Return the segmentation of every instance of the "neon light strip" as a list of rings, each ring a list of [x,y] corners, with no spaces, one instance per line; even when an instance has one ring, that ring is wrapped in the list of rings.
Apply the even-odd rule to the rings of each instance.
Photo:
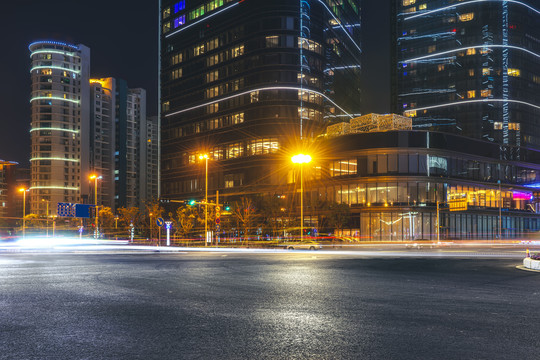
[[[324,71],[336,70],[353,69],[360,68],[361,70],[361,65],[349,65],[345,66],[333,67],[325,69]]]
[[[512,3],[524,6],[540,15],[540,11],[534,8],[529,5],[519,1],[513,0],[472,0],[467,2],[456,4],[433,10],[421,13],[422,14],[417,14],[404,18],[404,20],[408,20],[416,18],[422,16],[429,15],[436,12],[443,11],[449,9],[480,2],[503,2]]]
[[[30,187],[29,190],[42,189],[51,189],[68,190],[77,190],[78,192],[79,188],[78,187],[74,187],[58,186],[33,186],[35,187]]]
[[[77,130],[66,129],[60,128],[33,128],[29,131],[31,132],[43,130],[61,131],[65,132],[78,133],[80,132]]]
[[[54,41],[42,40],[44,41],[37,41],[32,43],[28,46],[29,50],[33,45],[40,44],[49,44],[65,46],[73,48],[77,50],[81,49],[78,46],[62,42]]]
[[[508,48],[522,51],[530,54],[536,57],[540,58],[540,54],[538,54],[524,48],[519,47],[511,45],[492,45],[482,44],[484,45],[479,45],[460,48],[432,54],[416,58],[400,61],[400,63],[408,63],[435,57],[448,54],[455,52],[464,51],[469,49],[486,48],[486,49],[493,48]]]
[[[240,1],[235,3],[234,3],[222,9],[196,21],[188,25],[169,34],[164,37],[168,38],[181,32],[203,21],[205,21],[218,14],[222,12],[230,9],[236,6],[240,3]]]
[[[473,103],[480,103],[485,102],[483,103],[496,102],[508,102],[520,104],[529,106],[534,108],[540,110],[540,106],[529,103],[523,101],[508,99],[480,99],[476,100],[469,100],[451,103],[437,105],[419,108],[416,108],[404,111],[405,113],[415,111],[428,110],[441,107],[461,105]]]
[[[54,157],[50,158],[42,157],[38,157],[36,158],[31,158],[30,161],[48,160],[62,161],[75,162],[79,162],[79,160],[78,159],[60,158]]]
[[[333,13],[322,0],[317,0],[318,2],[322,4],[331,15],[337,22],[338,24],[353,43],[360,53],[362,53],[362,51],[360,47],[349,34],[348,32],[341,23],[341,22]]]
[[[306,89],[299,87],[290,87],[284,86],[282,87],[266,87],[253,89],[213,101],[194,106],[186,109],[181,110],[165,115],[165,117],[168,117],[203,107],[216,103],[234,98],[240,96],[244,95],[249,94],[256,91],[275,90],[292,90],[299,91],[297,90],[318,94],[322,96],[346,114],[351,118],[355,117],[350,114],[338,105],[332,100],[324,94],[317,91]]]
[[[44,69],[53,69],[67,71],[72,72],[78,74],[80,74],[80,72],[81,71],[64,68],[57,66],[36,66],[32,68],[31,67],[30,72],[31,72],[35,70]]]
[[[38,97],[35,97],[29,100],[31,102],[35,100],[60,100],[74,103],[79,104],[80,102],[79,100],[75,100],[62,98],[58,97],[46,97],[42,96]]]
[[[45,53],[49,54],[50,53],[58,54],[62,55],[66,55],[74,57],[79,57],[76,53],[64,51],[54,50],[50,49],[52,50],[38,50],[34,51],[30,54],[30,58],[31,57],[36,54]],[[45,60],[47,59],[43,59],[41,60]]]

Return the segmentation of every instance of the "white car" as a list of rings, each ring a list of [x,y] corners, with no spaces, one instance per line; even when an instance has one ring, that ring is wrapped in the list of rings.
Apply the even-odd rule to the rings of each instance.
[[[302,241],[304,242],[296,241],[291,241],[293,242],[288,242],[283,244],[283,247],[288,250],[313,250],[322,249],[322,245],[316,242],[310,241]]]

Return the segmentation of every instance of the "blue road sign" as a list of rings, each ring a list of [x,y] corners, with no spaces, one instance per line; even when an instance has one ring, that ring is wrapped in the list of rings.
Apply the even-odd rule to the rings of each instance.
[[[164,225],[164,221],[163,218],[157,218],[156,221],[157,226],[162,227]]]
[[[75,204],[75,217],[80,218],[90,218],[90,209],[95,207],[95,205],[79,204]]]

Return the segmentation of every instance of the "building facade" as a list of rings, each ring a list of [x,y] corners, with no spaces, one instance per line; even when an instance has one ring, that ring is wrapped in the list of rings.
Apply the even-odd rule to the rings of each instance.
[[[87,201],[89,188],[86,178],[89,170],[89,107],[90,97],[88,84],[90,67],[90,49],[83,45],[76,45],[54,41],[40,41],[30,44],[32,92],[30,100],[32,116],[31,125],[31,162],[30,213],[45,215],[47,203],[54,207],[59,202],[70,202],[75,203]]]
[[[354,117],[360,108],[360,4],[358,0],[336,1],[331,0],[285,1],[244,0],[180,1],[162,0],[161,5],[161,32],[160,75],[162,144],[161,195],[167,198],[180,198],[203,195],[205,187],[204,166],[198,161],[198,154],[209,154],[208,191],[235,194],[257,193],[277,186],[281,181],[276,168],[281,166],[275,154],[296,150],[303,141],[317,137],[328,124]]]
[[[394,2],[396,23],[395,45],[394,94],[397,100],[395,111],[413,117],[416,127],[449,132],[506,145],[540,148],[540,124],[537,120],[540,114],[540,8],[537,1],[490,1],[468,0],[464,1],[446,0],[425,1],[419,0],[400,0]]]
[[[16,187],[16,168],[19,163],[12,161],[0,160],[0,217],[7,217],[16,216],[15,212],[16,204],[15,197],[19,195],[18,190]]]

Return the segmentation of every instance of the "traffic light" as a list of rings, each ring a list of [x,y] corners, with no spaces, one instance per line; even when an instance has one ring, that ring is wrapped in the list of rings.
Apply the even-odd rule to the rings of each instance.
[[[227,211],[227,212],[231,210],[231,208],[229,204],[230,203],[225,203],[224,206],[224,210]]]
[[[193,199],[189,201],[189,205],[192,206],[194,206],[196,203],[197,202]]]

